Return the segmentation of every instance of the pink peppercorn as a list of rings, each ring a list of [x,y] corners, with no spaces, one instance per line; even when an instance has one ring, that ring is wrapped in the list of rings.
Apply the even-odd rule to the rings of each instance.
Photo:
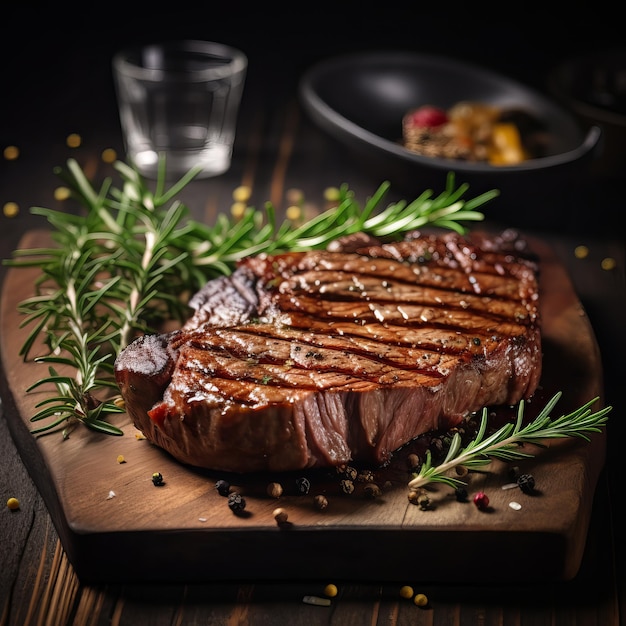
[[[448,122],[448,117],[446,112],[440,108],[428,105],[425,105],[411,112],[407,118],[411,126],[421,128],[434,128],[442,125]]]
[[[483,492],[479,492],[474,496],[473,501],[474,503],[479,510],[486,510],[489,505],[489,499],[487,495]]]

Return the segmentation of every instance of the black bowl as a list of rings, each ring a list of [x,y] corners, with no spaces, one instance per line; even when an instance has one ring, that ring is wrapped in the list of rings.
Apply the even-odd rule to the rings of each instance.
[[[572,113],[541,93],[496,73],[468,63],[439,56],[391,51],[353,54],[322,61],[307,70],[300,82],[299,93],[303,106],[313,121],[351,151],[378,180],[389,180],[396,192],[405,195],[419,194],[426,189],[443,191],[449,173],[453,171],[457,184],[468,183],[471,196],[493,189],[500,190],[500,197],[485,208],[486,217],[512,225],[554,227],[566,216],[568,197],[575,193],[576,185],[586,177],[601,137],[601,129],[595,125],[585,129]],[[401,145],[402,119],[408,110],[427,104],[447,109],[461,101],[471,101],[494,105],[500,108],[523,110],[543,125],[547,141],[543,155],[512,166],[493,166],[489,164],[423,156],[410,151]]]

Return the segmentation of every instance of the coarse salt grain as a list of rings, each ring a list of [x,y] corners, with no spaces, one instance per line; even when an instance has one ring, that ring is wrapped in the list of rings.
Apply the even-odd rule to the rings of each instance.
[[[116,496],[115,492],[111,490],[108,494],[107,499],[111,499],[115,497]]]
[[[307,595],[302,598],[303,603],[319,606],[331,606],[331,600],[327,598],[318,597],[318,596]]]
[[[509,507],[517,511],[521,509],[522,507],[520,503],[513,501],[509,503]]]

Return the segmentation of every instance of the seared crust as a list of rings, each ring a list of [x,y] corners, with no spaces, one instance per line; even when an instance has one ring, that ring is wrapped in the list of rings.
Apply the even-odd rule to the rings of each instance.
[[[410,240],[380,246],[369,240],[355,240],[350,247],[322,251],[247,258],[231,276],[211,281],[190,302],[196,312],[181,331],[149,340],[142,338],[121,353],[116,363],[116,376],[130,416],[147,437],[183,462],[201,467],[237,472],[302,469],[360,461],[378,465],[386,463],[396,449],[422,433],[451,427],[485,405],[513,404],[534,394],[541,374],[541,343],[538,307],[538,265],[516,233],[508,231],[494,238],[479,233],[465,239],[453,233],[443,236],[415,234]]]

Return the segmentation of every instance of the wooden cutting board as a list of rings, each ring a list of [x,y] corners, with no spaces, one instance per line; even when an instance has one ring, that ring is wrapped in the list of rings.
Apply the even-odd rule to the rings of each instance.
[[[111,421],[125,431],[122,437],[99,435],[79,426],[65,439],[58,433],[37,438],[30,433],[36,403],[49,396],[51,390],[26,393],[28,386],[45,375],[45,365],[22,361],[18,354],[30,328],[21,329],[17,304],[31,295],[37,269],[10,269],[3,288],[0,323],[3,374],[2,391],[6,418],[24,461],[48,507],[64,547],[79,577],[85,582],[252,580],[307,579],[370,581],[464,582],[468,574],[467,563],[472,563],[472,583],[569,580],[577,573],[583,555],[595,488],[605,460],[605,433],[595,435],[589,443],[579,440],[552,440],[546,449],[533,448],[533,459],[516,464],[521,471],[534,475],[537,493],[528,496],[519,489],[502,489],[511,482],[510,467],[500,462],[469,476],[469,502],[458,502],[449,486],[433,486],[430,491],[431,507],[426,511],[408,501],[406,451],[397,454],[389,468],[374,471],[374,478],[383,491],[379,498],[366,498],[361,482],[353,494],[342,493],[337,476],[325,471],[308,474],[312,486],[308,495],[297,494],[294,475],[234,476],[186,467],[142,438],[124,413]],[[557,390],[564,393],[555,410],[561,415],[598,396],[602,407],[602,378],[600,353],[590,323],[565,270],[545,243],[532,239],[532,247],[541,257],[541,313],[543,320],[544,372],[541,389],[529,406],[542,406]],[[245,515],[235,516],[215,488],[217,479],[225,479],[241,491],[246,500]],[[46,233],[32,231],[20,244],[21,249],[48,244]],[[490,497],[490,509],[481,512],[470,500],[481,489]],[[289,513],[288,523],[279,527],[272,514],[279,505]],[[279,481],[284,491],[279,499],[267,495],[266,486]],[[322,512],[314,506],[313,495],[324,494],[330,504]],[[156,488],[151,479],[154,472],[161,472],[165,484]],[[518,511],[510,506],[511,501],[521,505]]]

